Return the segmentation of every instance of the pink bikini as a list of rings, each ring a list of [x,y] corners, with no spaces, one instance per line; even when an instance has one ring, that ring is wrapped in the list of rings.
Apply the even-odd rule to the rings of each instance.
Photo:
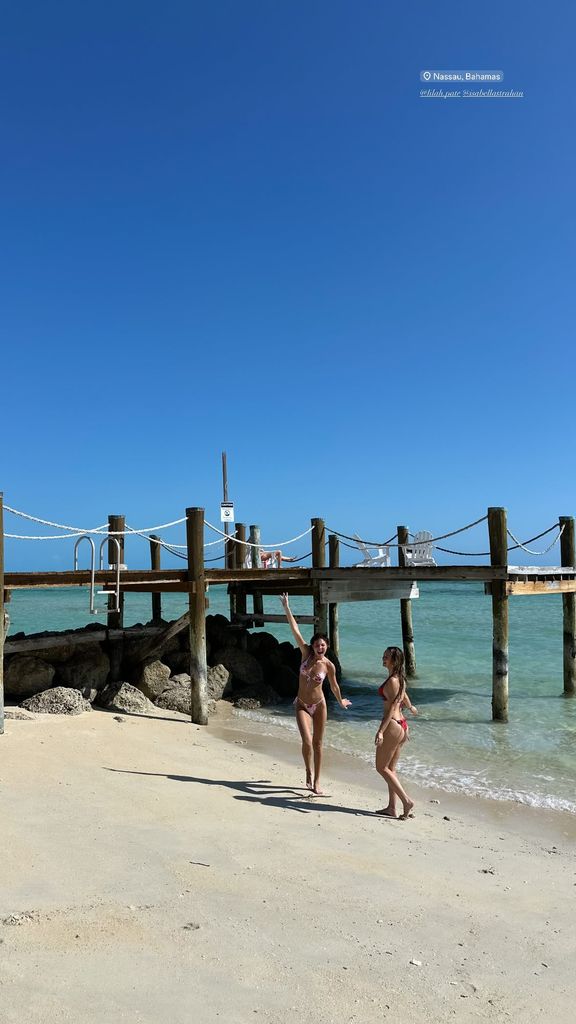
[[[302,675],[310,682],[320,686],[326,677],[326,671],[322,672],[314,673],[306,667],[312,655],[310,655],[301,663],[300,670],[300,675]],[[293,703],[295,708],[301,707],[304,710],[312,717],[317,709],[323,701],[322,700],[315,703],[307,704],[297,696]]]

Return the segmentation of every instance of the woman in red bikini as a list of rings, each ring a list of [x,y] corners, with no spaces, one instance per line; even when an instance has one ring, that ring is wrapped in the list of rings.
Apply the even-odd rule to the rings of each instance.
[[[400,797],[404,810],[399,820],[404,820],[411,816],[414,803],[408,796],[400,783],[396,774],[396,766],[401,748],[408,736],[408,725],[402,713],[403,707],[408,707],[412,713],[417,714],[417,710],[411,703],[406,692],[406,679],[404,669],[404,654],[398,647],[388,647],[383,654],[383,663],[388,672],[387,678],[381,685],[378,691],[384,702],[383,718],[375,737],[376,749],[376,769],[386,781],[389,793],[388,805],[376,813],[396,818],[396,798]]]
[[[328,646],[327,638],[322,634],[314,634],[309,645],[304,641],[290,608],[287,594],[281,594],[281,601],[295,640],[302,654],[302,662],[300,667],[298,695],[294,702],[297,722],[302,741],[302,751],[306,772],[306,786],[316,795],[323,795],[319,785],[322,756],[322,742],[327,716],[327,710],[322,688],[323,681],[327,677],[333,694],[342,708],[346,709],[351,705],[350,701],[342,698],[333,663],[325,657]]]

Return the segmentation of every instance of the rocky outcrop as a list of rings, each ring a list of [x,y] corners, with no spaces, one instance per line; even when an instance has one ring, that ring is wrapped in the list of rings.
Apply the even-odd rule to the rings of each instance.
[[[15,655],[8,663],[4,676],[4,682],[6,695],[21,700],[35,695],[52,687],[55,674],[54,666],[41,659],[34,657]]]
[[[207,694],[209,699],[216,701],[222,699],[227,689],[230,678],[230,673],[224,665],[217,664],[207,669]]]
[[[90,701],[84,698],[79,690],[67,687],[58,686],[44,691],[23,701],[22,705],[26,710],[36,713],[74,715],[93,710]]]
[[[214,662],[224,666],[229,672],[235,685],[246,685],[263,683],[264,678],[263,669],[255,657],[247,652],[234,647],[235,648],[222,648],[214,653]]]
[[[138,687],[153,703],[161,694],[167,688],[171,673],[169,667],[158,660],[143,663],[134,679],[134,685]]]
[[[149,714],[155,712],[155,707],[140,689],[126,682],[118,682],[108,685],[98,696],[98,704],[112,711],[117,711],[129,714]]]
[[[100,690],[104,688],[110,672],[110,659],[100,646],[79,650],[65,663],[59,665],[57,670],[58,682],[65,686],[78,689],[86,699],[93,701]]]

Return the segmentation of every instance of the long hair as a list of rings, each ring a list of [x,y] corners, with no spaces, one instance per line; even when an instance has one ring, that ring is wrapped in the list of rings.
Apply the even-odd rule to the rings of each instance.
[[[401,701],[406,689],[406,677],[404,663],[404,654],[402,650],[395,646],[387,648],[384,653],[389,655],[392,661],[390,675],[394,675],[398,678],[400,686],[396,700]]]
[[[303,662],[305,666],[311,658],[313,654],[313,646],[316,641],[321,639],[325,641],[329,649],[329,640],[325,633],[317,632],[311,638],[308,645],[309,647],[309,652],[306,658]]]

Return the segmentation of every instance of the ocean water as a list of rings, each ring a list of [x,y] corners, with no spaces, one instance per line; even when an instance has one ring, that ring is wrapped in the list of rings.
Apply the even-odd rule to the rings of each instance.
[[[576,701],[562,696],[562,605],[560,596],[518,597],[510,599],[510,723],[491,722],[491,603],[480,584],[420,584],[420,598],[412,603],[418,676],[408,684],[410,696],[420,715],[410,719],[410,737],[398,769],[406,781],[414,779],[419,785],[576,813]],[[376,691],[384,676],[380,658],[386,645],[402,645],[398,601],[340,604],[340,655],[343,671],[342,693],[353,702],[346,712],[330,701],[326,743],[370,762],[374,756],[374,735],[383,705]],[[14,592],[8,608],[11,619],[10,633],[81,627],[91,620],[86,589],[73,588],[63,590]],[[248,713],[265,731],[273,724],[297,734],[291,705]],[[150,619],[150,595],[127,595],[124,612],[126,625]],[[187,609],[184,595],[163,595],[163,617],[175,618]],[[225,587],[210,588],[210,612],[228,613],[228,602]],[[310,600],[296,597],[290,601],[295,612],[310,613]],[[288,627],[281,624],[265,627],[280,639],[292,639]],[[279,600],[265,598],[265,610],[279,612]]]

